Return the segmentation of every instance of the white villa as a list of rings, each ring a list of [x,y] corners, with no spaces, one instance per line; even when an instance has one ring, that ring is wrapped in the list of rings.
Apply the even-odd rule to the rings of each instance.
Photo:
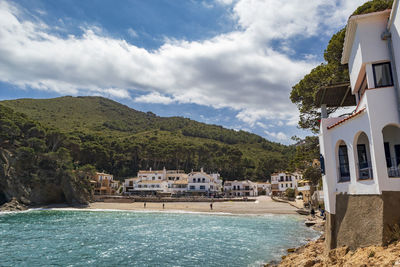
[[[350,85],[346,84],[328,86],[320,89],[316,96],[316,102],[321,105],[320,142],[325,208],[327,212],[326,241],[329,249],[346,245],[353,249],[362,246],[383,244],[387,242],[390,234],[387,229],[393,224],[400,222],[400,168],[400,90],[398,82],[400,75],[400,18],[398,14],[398,0],[394,0],[393,9],[350,17],[347,26],[342,57],[342,64],[348,64],[350,75]],[[326,107],[355,106],[354,110],[350,115],[330,118],[327,116]]]
[[[228,197],[239,197],[250,196],[255,197],[253,196],[258,196],[258,187],[257,183],[255,183],[249,180],[243,180],[241,181],[235,180],[233,181],[227,181],[225,182],[223,187],[225,196]]]
[[[275,173],[271,174],[272,193],[276,195],[280,195],[284,193],[288,188],[295,189],[297,188],[297,185],[298,181],[302,179],[302,174],[297,172],[292,173],[286,172],[278,172],[280,173]]]
[[[166,194],[177,195],[189,193],[214,195],[222,190],[222,180],[218,174],[206,174],[202,168],[200,172],[192,172],[188,174],[181,170],[166,170],[165,168],[162,170],[140,170],[136,178],[126,178],[123,187],[123,192],[127,194],[136,194],[147,195]]]
[[[208,174],[204,172],[203,168],[202,167],[200,172],[192,172],[188,174],[188,190],[186,190],[190,193],[213,195],[220,193],[222,188],[222,179],[221,179],[219,174],[218,173]]]

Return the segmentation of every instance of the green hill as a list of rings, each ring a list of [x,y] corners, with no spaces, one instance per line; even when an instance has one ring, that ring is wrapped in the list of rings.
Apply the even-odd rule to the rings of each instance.
[[[172,169],[178,168],[188,171],[202,167],[209,171],[219,171],[224,178],[231,179],[237,178],[266,179],[274,170],[287,167],[288,159],[292,157],[295,148],[268,141],[257,135],[242,131],[227,129],[220,126],[201,123],[183,117],[160,117],[150,112],[144,113],[130,108],[117,102],[101,97],[73,97],[67,96],[53,99],[23,99],[4,101],[0,102],[3,105],[25,114],[30,118],[39,122],[45,127],[56,129],[64,133],[64,141],[71,151],[71,155],[78,167],[87,164],[93,165],[99,170],[104,170],[110,172],[119,177],[134,176],[139,169],[164,167]]]

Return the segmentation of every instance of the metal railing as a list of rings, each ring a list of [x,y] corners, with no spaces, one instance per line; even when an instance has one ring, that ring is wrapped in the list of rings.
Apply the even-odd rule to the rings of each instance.
[[[371,179],[373,178],[373,174],[371,162],[369,160],[368,162],[360,163],[358,163],[359,180],[366,180]]]
[[[386,159],[388,174],[389,177],[400,177],[400,158],[386,158]]]

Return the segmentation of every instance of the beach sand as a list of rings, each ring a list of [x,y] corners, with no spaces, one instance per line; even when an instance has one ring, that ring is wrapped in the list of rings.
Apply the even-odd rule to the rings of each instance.
[[[151,202],[146,202],[146,209],[143,202],[127,203],[116,203],[96,202],[92,203],[84,209],[99,209],[122,210],[149,211],[175,211],[198,212],[211,212],[220,213],[243,214],[296,214],[296,208],[293,207],[286,203],[274,202],[270,197],[264,196],[259,196],[255,202],[251,201],[247,202],[214,202],[212,211],[210,208],[210,202],[164,202],[165,206],[163,210],[163,203]]]

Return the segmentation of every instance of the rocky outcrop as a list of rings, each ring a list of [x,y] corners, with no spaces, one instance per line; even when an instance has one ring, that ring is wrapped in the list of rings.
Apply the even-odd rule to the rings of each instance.
[[[89,183],[86,178],[82,178],[78,176],[73,172],[69,171],[45,172],[40,172],[41,177],[31,178],[33,177],[22,177],[16,173],[12,167],[10,167],[7,176],[0,172],[0,205],[13,199],[25,205],[55,204],[56,203],[81,204],[88,204],[92,199],[92,192]],[[0,170],[2,172],[3,166],[0,166]]]
[[[16,198],[12,198],[11,201],[10,201],[6,203],[1,206],[0,207],[0,211],[22,211],[27,209],[26,205],[23,204],[19,202]]]
[[[371,246],[362,248],[352,251],[346,246],[327,251],[323,237],[322,236],[320,239],[310,242],[304,246],[294,249],[293,253],[289,253],[287,256],[283,256],[282,262],[276,266],[287,267],[292,266],[307,267],[316,266],[314,267],[331,266],[349,266],[347,267],[356,266],[400,266],[400,242],[393,243],[386,247],[378,246]]]

